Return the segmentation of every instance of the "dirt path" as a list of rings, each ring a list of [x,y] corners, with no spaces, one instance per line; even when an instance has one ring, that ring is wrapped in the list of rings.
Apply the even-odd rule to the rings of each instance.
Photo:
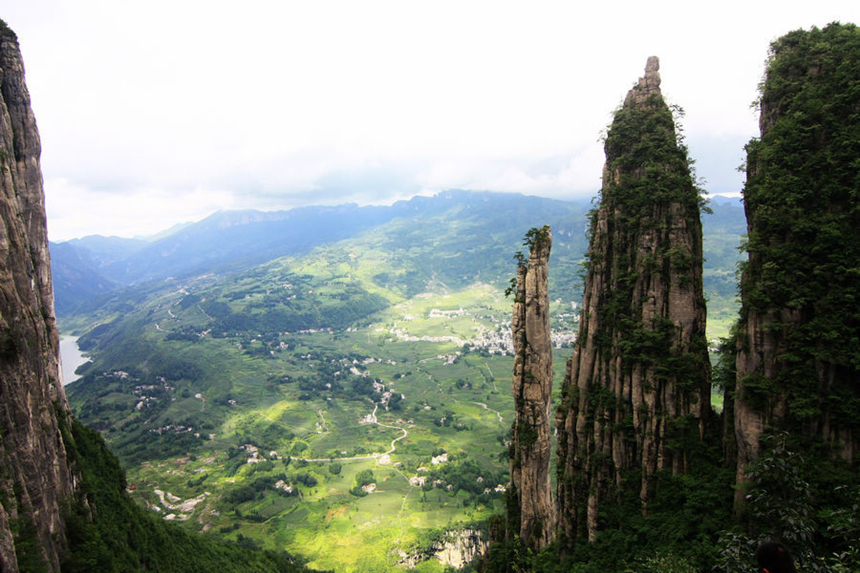
[[[408,432],[405,428],[384,424],[377,420],[376,413],[379,407],[379,403],[374,403],[374,410],[369,416],[370,423],[386,428],[400,431],[404,433],[391,441],[389,450],[382,453],[375,453],[361,456],[357,456],[337,458],[302,458],[291,456],[286,456],[292,460],[301,461],[312,463],[321,463],[335,461],[341,462],[348,461],[377,460],[377,464],[381,457],[392,454],[396,451],[396,442],[404,439],[408,436]],[[392,467],[396,471],[402,475],[408,481],[408,477],[397,469]],[[259,414],[262,418],[269,419],[261,414]],[[318,412],[322,416],[322,413]]]
[[[317,412],[320,417],[322,422],[318,433],[328,433],[328,430],[326,425],[326,421],[324,417],[322,410],[317,410]]]
[[[489,374],[490,378],[490,380],[493,384],[494,389],[496,392],[500,392],[499,391],[496,385],[495,378],[495,377],[489,367],[485,362],[484,366],[487,370]]]
[[[340,458],[300,458],[292,456],[286,456],[291,460],[311,463],[342,462],[376,460],[378,466],[383,456],[388,456],[396,452],[396,443],[408,437],[408,430],[402,427],[382,423],[377,420],[377,414],[379,407],[379,403],[374,403],[374,409],[368,417],[368,422],[381,427],[401,431],[402,435],[393,439],[390,443],[390,449],[383,453],[377,453],[360,456],[356,456]],[[403,514],[406,510],[406,505],[410,493],[417,488],[411,483],[410,478],[398,468],[393,465],[384,465],[399,474],[407,483],[409,488],[403,498],[400,509],[397,516],[400,527],[400,534],[402,538],[404,533]],[[325,420],[321,411],[317,411],[323,421],[325,425]]]
[[[496,414],[498,418],[500,424],[504,424],[503,417],[499,412],[488,407],[485,403],[477,402],[470,402],[473,404],[483,407],[483,409],[492,412]]]

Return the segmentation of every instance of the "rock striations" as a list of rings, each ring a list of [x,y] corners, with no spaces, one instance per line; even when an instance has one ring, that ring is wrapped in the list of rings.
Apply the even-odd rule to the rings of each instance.
[[[688,472],[689,449],[702,439],[710,408],[709,364],[705,334],[706,313],[702,282],[702,234],[699,192],[693,181],[685,149],[677,137],[672,113],[661,96],[658,58],[648,59],[645,75],[629,92],[622,107],[616,112],[605,141],[606,156],[599,208],[592,213],[588,268],[578,338],[574,354],[568,363],[556,420],[558,434],[557,503],[559,535],[571,540],[580,535],[594,541],[605,520],[605,509],[626,498],[638,496],[644,513],[653,494],[653,477],[660,469],[680,473]]]
[[[530,247],[528,261],[522,260],[518,266],[516,290],[512,321],[514,349],[513,391],[516,413],[513,429],[511,451],[511,470],[512,498],[516,505],[509,513],[508,535],[518,535],[528,547],[539,549],[552,542],[554,535],[554,508],[552,500],[550,473],[551,447],[551,400],[553,372],[548,290],[548,264],[552,240],[550,227],[529,230],[525,241]]]
[[[803,451],[815,451],[824,443],[834,457],[855,464],[860,452],[860,324],[857,312],[858,270],[860,266],[860,202],[858,196],[857,102],[860,91],[856,63],[860,48],[860,32],[854,25],[831,24],[827,28],[792,32],[773,44],[761,93],[760,139],[749,142],[744,200],[748,226],[747,261],[741,283],[742,307],[738,330],[734,411],[737,452],[737,485],[745,483],[748,466],[759,457],[762,433],[787,432]],[[736,488],[736,509],[742,509],[744,488]]]
[[[0,470],[0,571],[15,572],[22,568],[59,571],[60,555],[66,543],[61,510],[71,497],[73,480],[59,426],[69,422],[69,411],[59,375],[59,337],[54,314],[40,161],[40,140],[24,80],[24,69],[15,34],[0,21],[0,176],[0,354]]]

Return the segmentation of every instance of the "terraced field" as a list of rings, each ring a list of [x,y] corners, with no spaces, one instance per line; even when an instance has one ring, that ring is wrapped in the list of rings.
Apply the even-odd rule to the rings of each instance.
[[[438,559],[447,532],[482,528],[491,515],[502,512],[508,475],[507,442],[512,421],[510,316],[512,301],[502,295],[515,266],[510,256],[521,243],[476,210],[466,226],[459,211],[424,220],[398,219],[356,237],[318,247],[306,256],[281,258],[231,274],[210,273],[143,284],[114,293],[85,313],[64,319],[63,329],[79,334],[81,347],[95,358],[67,391],[78,418],[101,432],[127,468],[130,492],[147,508],[192,530],[233,540],[244,545],[288,550],[307,559],[314,567],[350,571],[396,571],[409,564],[421,571],[442,571],[446,565]],[[558,391],[577,328],[582,237],[561,225],[550,265],[551,322],[557,347],[554,362]],[[727,332],[734,305],[726,268],[731,259],[730,238],[721,236],[710,272],[716,281],[709,296],[720,310],[711,325],[715,333]]]

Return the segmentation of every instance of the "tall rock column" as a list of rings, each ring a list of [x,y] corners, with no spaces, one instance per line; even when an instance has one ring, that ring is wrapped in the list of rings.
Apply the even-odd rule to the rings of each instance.
[[[599,208],[592,212],[587,272],[579,331],[574,353],[567,366],[556,421],[558,436],[558,532],[569,540],[582,535],[593,542],[604,521],[604,508],[630,496],[638,496],[644,513],[653,495],[653,476],[659,469],[679,473],[688,472],[690,450],[702,439],[710,407],[709,364],[705,334],[706,313],[702,281],[702,234],[699,192],[692,178],[685,149],[676,136],[673,117],[660,92],[659,61],[649,57],[644,77],[629,92],[622,107],[616,112],[605,141],[606,156]]]
[[[54,314],[40,161],[40,141],[24,80],[24,69],[15,34],[0,20],[0,195],[0,359],[0,528],[0,572],[17,572],[20,566],[32,570],[59,571],[59,557],[65,544],[65,534],[61,511],[63,505],[71,500],[73,482],[59,425],[70,421],[70,416],[59,373],[59,337]]]
[[[793,445],[811,453],[822,442],[834,457],[856,465],[860,449],[860,287],[860,163],[860,134],[858,127],[860,32],[854,25],[831,24],[825,28],[791,32],[773,43],[761,93],[760,137],[747,144],[747,180],[743,194],[748,226],[748,259],[741,282],[742,305],[737,344],[735,403],[735,434],[737,441],[737,510],[742,509],[747,469],[759,456],[760,438],[765,431],[787,432]]]
[[[512,321],[514,349],[513,391],[516,413],[512,435],[511,458],[511,471],[512,495],[517,505],[509,513],[508,534],[517,534],[528,547],[539,550],[554,539],[554,506],[552,500],[550,473],[551,449],[551,400],[553,372],[548,290],[548,263],[552,241],[550,228],[545,226],[540,229],[533,229],[526,235],[530,250],[527,263],[522,260],[518,266],[516,293]]]

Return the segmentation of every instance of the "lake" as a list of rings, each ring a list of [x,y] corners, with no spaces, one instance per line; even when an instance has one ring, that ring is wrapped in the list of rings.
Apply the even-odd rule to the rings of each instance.
[[[77,368],[84,363],[88,362],[89,358],[80,351],[77,345],[78,337],[65,335],[60,337],[60,351],[62,366],[63,384],[67,385],[79,378],[74,373]]]

